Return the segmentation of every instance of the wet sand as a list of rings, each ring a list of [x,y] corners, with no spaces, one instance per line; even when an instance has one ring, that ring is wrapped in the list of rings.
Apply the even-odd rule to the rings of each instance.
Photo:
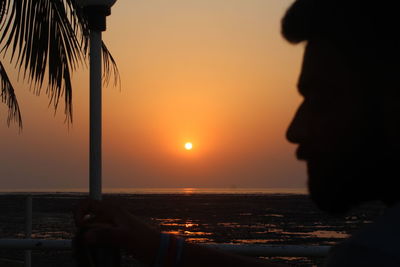
[[[366,224],[370,223],[383,212],[383,206],[379,203],[370,203],[343,217],[333,217],[320,212],[309,199],[306,195],[209,195],[203,194],[137,195],[127,195],[112,195],[126,199],[127,209],[149,223],[159,227],[163,231],[184,236],[189,242],[202,243],[239,243],[289,245],[333,245],[350,235]],[[83,194],[33,194],[33,238],[62,239],[71,239],[75,230],[72,218],[72,211]],[[0,238],[24,238],[25,194],[2,194],[0,198]],[[33,266],[73,266],[73,261],[69,252],[55,251],[35,252],[33,256]],[[286,262],[296,266],[319,266],[323,259],[290,258],[292,259],[279,259],[280,262]],[[6,258],[14,260],[23,260],[22,253],[8,250],[0,251],[0,258]],[[123,261],[128,267],[129,258]]]

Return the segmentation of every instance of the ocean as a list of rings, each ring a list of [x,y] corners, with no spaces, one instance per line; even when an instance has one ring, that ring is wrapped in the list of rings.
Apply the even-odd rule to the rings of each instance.
[[[102,193],[109,194],[301,194],[307,194],[307,188],[193,188],[189,187],[179,188],[136,188],[104,188]],[[20,193],[24,194],[29,193],[35,194],[42,193],[75,193],[79,194],[88,192],[88,188],[50,188],[28,189],[19,188],[13,189],[0,189],[0,194],[16,194]]]
[[[307,188],[193,188],[187,187],[185,188],[104,188],[102,193],[111,194],[307,194]],[[84,193],[88,192],[88,188],[56,188],[58,189],[51,188],[29,189],[20,189],[0,189],[0,194],[7,194],[14,193],[12,194],[24,193],[22,194],[30,193],[34,194],[43,193]]]
[[[272,194],[269,190],[253,189],[205,189],[118,189],[106,190],[105,197],[118,197],[126,200],[126,209],[148,223],[157,227],[164,232],[180,235],[189,242],[198,243],[222,243],[288,245],[334,245],[371,222],[384,211],[383,205],[379,203],[371,203],[341,217],[333,217],[318,210],[305,193],[289,190],[275,190]],[[86,196],[85,191],[73,191],[59,192],[55,192],[1,192],[0,200],[0,238],[24,238],[24,230],[25,200],[27,195],[33,195],[33,238],[60,239],[72,239],[75,229],[72,213],[78,201]],[[34,252],[34,266],[54,266],[57,261],[57,267],[72,266],[73,262],[70,252]],[[269,260],[288,263],[294,266],[320,266],[324,259],[296,258],[274,258]],[[0,254],[0,258],[5,257],[20,261],[24,255],[18,252],[2,250]],[[125,266],[129,266],[132,259],[124,257]]]

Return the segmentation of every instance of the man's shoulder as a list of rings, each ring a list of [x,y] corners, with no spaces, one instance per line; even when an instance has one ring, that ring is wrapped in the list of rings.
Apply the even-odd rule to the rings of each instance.
[[[326,262],[325,267],[355,267],[359,266],[366,267],[391,267],[400,266],[400,262],[398,258],[393,258],[391,254],[386,253],[385,251],[377,250],[367,246],[362,246],[355,244],[346,242],[334,247],[331,251]]]
[[[328,258],[327,265],[325,265],[331,267],[338,266],[400,266],[400,206],[399,204],[389,209],[374,223],[367,226],[347,240],[333,248]]]

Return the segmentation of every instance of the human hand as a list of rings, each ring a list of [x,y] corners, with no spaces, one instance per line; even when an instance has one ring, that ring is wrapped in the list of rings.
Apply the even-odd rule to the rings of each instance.
[[[143,261],[152,260],[157,249],[159,238],[159,232],[146,224],[127,211],[125,207],[127,206],[122,200],[116,199],[110,199],[99,201],[86,199],[80,202],[74,214],[75,222],[78,229],[85,229],[80,240],[88,246],[109,247],[125,249],[130,252],[138,259],[142,258]]]

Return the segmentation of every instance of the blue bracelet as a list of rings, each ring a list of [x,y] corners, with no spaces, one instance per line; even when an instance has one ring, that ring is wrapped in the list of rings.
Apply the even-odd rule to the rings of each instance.
[[[170,240],[170,236],[168,234],[162,233],[160,235],[160,247],[159,247],[155,262],[153,266],[154,267],[163,267],[165,258],[169,245]]]

